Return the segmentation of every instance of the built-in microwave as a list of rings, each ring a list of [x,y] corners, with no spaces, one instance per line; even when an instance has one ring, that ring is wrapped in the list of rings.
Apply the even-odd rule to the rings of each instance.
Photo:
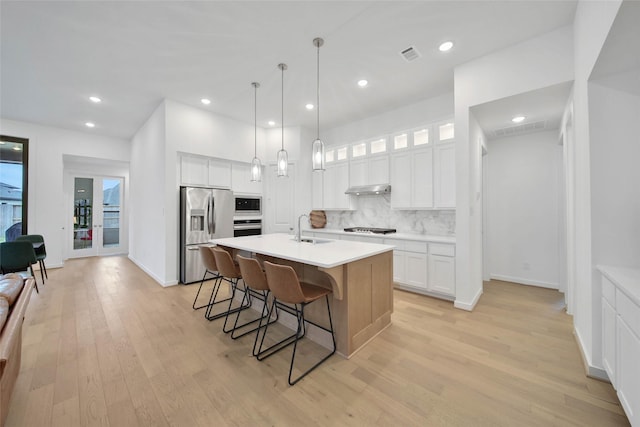
[[[259,196],[235,196],[235,216],[250,215],[262,215],[261,204],[262,198]]]

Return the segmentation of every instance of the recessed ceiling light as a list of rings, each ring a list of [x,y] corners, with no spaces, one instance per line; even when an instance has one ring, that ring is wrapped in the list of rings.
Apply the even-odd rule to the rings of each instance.
[[[202,98],[201,101],[202,104],[206,105],[210,105],[211,102],[212,101],[206,98]]]
[[[89,99],[91,101],[94,103],[100,103],[102,101],[101,98],[100,98],[96,96],[90,96]]]
[[[439,49],[442,52],[446,52],[452,49],[453,45],[453,42],[449,41],[447,41],[440,44]]]
[[[268,121],[268,125],[270,126],[274,126],[275,124],[275,122],[271,120],[272,121]]]
[[[517,123],[519,123],[525,120],[525,116],[516,116],[512,118],[512,122]]]
[[[86,122],[85,125],[86,126],[90,128],[94,128],[95,126],[95,124],[91,122]]]
[[[310,103],[307,103],[309,104],[305,104],[307,105],[305,106],[307,110],[312,110],[314,107],[314,105]]]
[[[368,81],[364,79],[360,80],[357,83],[359,87],[366,87],[368,85]]]

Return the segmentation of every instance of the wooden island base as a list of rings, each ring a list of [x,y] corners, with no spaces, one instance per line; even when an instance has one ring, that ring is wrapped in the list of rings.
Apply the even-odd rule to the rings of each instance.
[[[393,308],[392,252],[390,251],[328,269],[279,258],[260,255],[261,258],[277,263],[293,266],[301,280],[332,289],[335,297],[329,299],[336,339],[337,352],[344,357],[349,358],[360,348],[390,325]],[[324,304],[315,303],[305,307],[305,316],[314,321],[326,325],[326,309]],[[308,334],[310,338],[324,345],[330,342],[325,333],[313,331],[313,326]]]

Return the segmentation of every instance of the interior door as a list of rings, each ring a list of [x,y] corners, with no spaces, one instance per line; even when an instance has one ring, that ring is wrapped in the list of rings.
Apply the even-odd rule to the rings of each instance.
[[[75,176],[73,180],[73,202],[72,211],[73,217],[72,240],[70,257],[79,257],[109,255],[123,252],[122,244],[123,238],[122,226],[123,212],[123,194],[124,182],[123,178],[117,177]]]

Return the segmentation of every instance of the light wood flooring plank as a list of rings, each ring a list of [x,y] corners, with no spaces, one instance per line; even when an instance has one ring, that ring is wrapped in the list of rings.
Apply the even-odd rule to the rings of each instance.
[[[612,385],[586,377],[572,331],[572,319],[564,311],[562,295],[552,290],[495,281],[485,283],[484,294],[473,313],[454,309],[452,303],[401,291],[394,291],[395,307],[391,326],[349,360],[334,356],[294,387],[287,386],[290,348],[260,363],[251,356],[253,335],[233,340],[221,331],[223,320],[210,322],[191,307],[198,285],[162,288],[124,256],[67,260],[63,269],[51,269],[45,286],[30,299],[23,330],[23,361],[6,422],[7,426],[246,426],[398,426],[549,426],[628,426]],[[304,345],[299,362],[307,363],[316,355],[317,347]],[[213,283],[209,280],[203,290],[206,299]]]

